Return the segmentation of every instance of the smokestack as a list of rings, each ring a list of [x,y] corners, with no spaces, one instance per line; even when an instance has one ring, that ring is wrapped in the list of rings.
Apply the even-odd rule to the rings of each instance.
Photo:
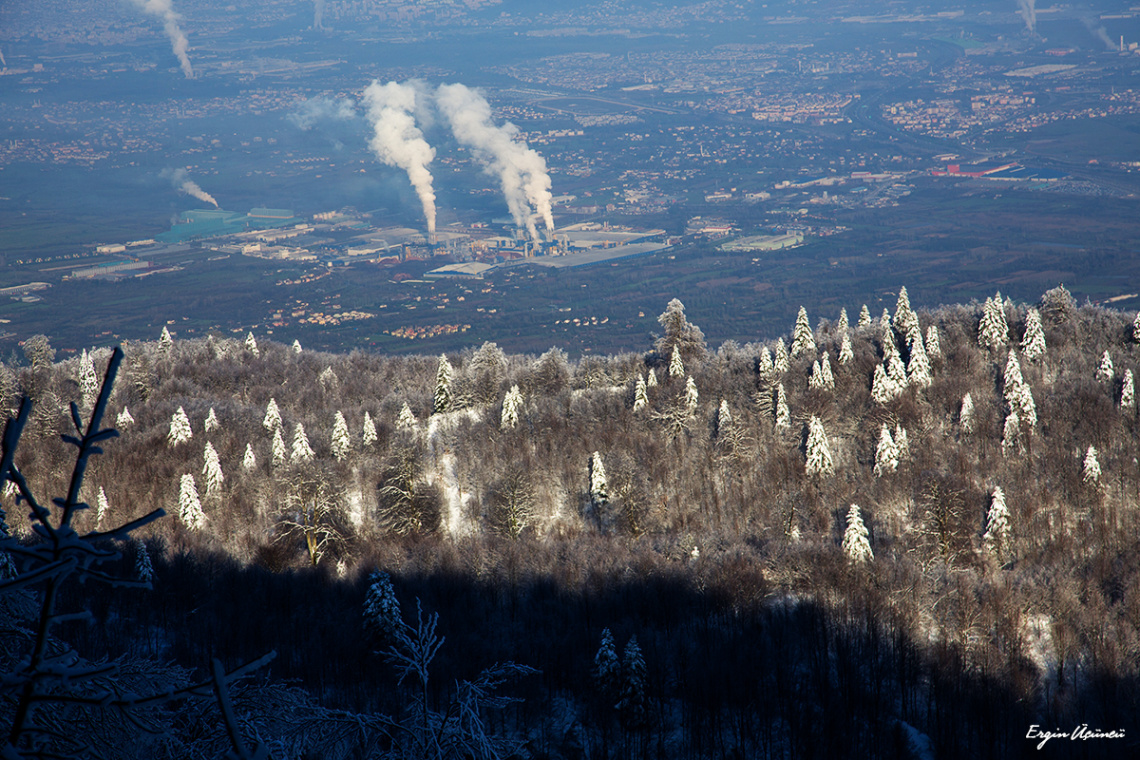
[[[478,93],[461,84],[440,85],[437,91],[437,104],[447,119],[457,140],[471,149],[488,173],[497,176],[511,215],[517,225],[525,228],[534,240],[540,239],[536,221],[541,220],[549,237],[553,232],[551,181],[544,158],[520,140],[518,127],[508,121],[499,127],[493,124],[490,104]]]
[[[176,169],[165,169],[159,175],[170,179],[174,188],[181,192],[213,205],[216,209],[220,207],[212,195],[205,192],[199,185],[188,178],[186,169],[180,168]]]
[[[162,18],[165,32],[171,42],[173,52],[178,59],[182,70],[187,78],[193,78],[194,74],[187,52],[189,45],[188,40],[179,25],[179,16],[173,11],[172,0],[134,0],[135,4],[146,13]]]
[[[363,94],[368,109],[367,114],[375,132],[369,144],[378,159],[385,164],[404,169],[421,202],[430,240],[435,233],[436,219],[435,197],[432,184],[433,178],[427,167],[434,158],[435,152],[423,137],[421,130],[416,126],[413,114],[416,108],[416,90],[413,84],[390,82],[383,86],[375,79]]]

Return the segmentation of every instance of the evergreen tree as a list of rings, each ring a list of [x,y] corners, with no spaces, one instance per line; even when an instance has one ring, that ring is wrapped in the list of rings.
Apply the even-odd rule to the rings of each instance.
[[[1132,336],[1134,342],[1140,343],[1140,312],[1138,312],[1134,320],[1133,325],[1133,331]]]
[[[1003,428],[1003,436],[1001,445],[1003,454],[1007,454],[1016,447],[1020,450],[1020,435],[1021,423],[1019,415],[1015,407],[1010,411],[1005,420]]]
[[[1010,516],[1006,504],[1005,496],[1001,486],[996,486],[993,491],[991,504],[987,516],[987,527],[982,540],[986,551],[1001,561],[1007,556],[1011,547],[1011,537]]]
[[[299,340],[295,339],[292,345],[292,350],[294,354],[301,354],[303,350]]]
[[[193,435],[189,419],[181,405],[172,416],[168,437],[168,442],[170,446],[176,446],[182,443],[189,441]]]
[[[257,344],[256,340],[252,332],[248,332],[244,345],[245,349],[255,357],[258,357],[260,353]]]
[[[686,381],[686,386],[683,399],[685,411],[690,418],[696,413],[699,402],[699,396],[697,387],[692,377],[688,377]]]
[[[1030,388],[1028,384],[1022,382],[1017,395],[1016,406],[1020,420],[1031,429],[1036,426],[1037,418],[1035,402]]]
[[[962,400],[959,416],[959,423],[964,433],[968,434],[973,431],[973,424],[974,406],[971,394],[967,391]]]
[[[861,308],[857,323],[857,328],[867,328],[871,326],[872,320],[869,310],[865,303]]]
[[[295,427],[291,453],[291,461],[296,463],[309,462],[314,459],[315,454],[311,447],[302,423],[298,422]]]
[[[716,428],[718,440],[723,439],[730,436],[733,428],[733,418],[727,400],[721,399],[718,409],[716,419]]]
[[[154,575],[154,568],[147,549],[145,545],[141,540],[136,538],[133,542],[135,553],[135,578],[140,581],[147,583],[152,582]]]
[[[984,348],[992,349],[1005,345],[1008,339],[1008,325],[1005,317],[1004,308],[1000,293],[994,298],[987,298],[983,308],[983,314],[979,323],[978,334],[979,345]]]
[[[845,308],[841,308],[840,316],[837,322],[836,329],[840,334],[846,336],[846,334],[849,329],[849,324],[848,315]]]
[[[600,452],[596,451],[591,456],[589,463],[590,491],[590,500],[596,512],[602,510],[608,502],[608,486],[605,468]]]
[[[1101,382],[1111,382],[1114,377],[1114,369],[1112,359],[1109,351],[1105,350],[1101,358],[1099,365],[1095,374],[1096,379]]]
[[[853,359],[853,349],[850,337],[849,335],[844,334],[842,339],[841,346],[838,356],[838,361],[840,365],[848,365]]]
[[[287,455],[287,451],[283,439],[281,427],[277,427],[274,431],[271,446],[271,462],[274,467],[279,467],[285,464]]]
[[[647,388],[653,388],[658,387],[658,381],[655,369],[650,367],[647,374]]]
[[[595,685],[604,702],[611,707],[616,705],[621,696],[621,667],[616,650],[616,644],[609,629],[605,628],[602,632],[600,645],[594,657],[594,665],[592,673]]]
[[[908,459],[910,455],[908,437],[906,429],[901,426],[901,423],[896,423],[894,434],[894,443],[898,458],[902,460]]]
[[[514,429],[518,425],[519,419],[519,414],[523,401],[522,393],[518,385],[514,384],[505,395],[502,406],[500,426],[502,430]],[[641,384],[643,394],[644,392],[644,386],[640,374],[638,379]]]
[[[929,387],[932,382],[931,369],[929,360],[920,333],[918,338],[912,341],[910,359],[906,367],[909,383],[917,387],[924,388]]]
[[[181,520],[186,527],[193,531],[199,530],[205,526],[206,519],[195,483],[193,474],[184,474],[181,478],[179,500],[179,515]]]
[[[786,394],[783,383],[779,383],[776,389],[775,418],[774,424],[777,429],[789,429],[791,425],[790,411],[787,403]]]
[[[798,313],[793,333],[793,339],[790,354],[794,357],[804,353],[813,353],[817,350],[813,332],[809,322],[807,313],[805,308],[801,306]]]
[[[675,378],[685,376],[685,370],[681,356],[681,352],[677,346],[673,346],[668,370],[669,378]]]
[[[203,428],[204,432],[208,433],[220,427],[220,424],[213,407],[211,407],[205,420]]]
[[[633,409],[635,413],[642,411],[648,407],[648,403],[647,388],[644,376],[639,374],[636,380]]]
[[[434,394],[433,413],[438,414],[450,411],[453,403],[453,394],[452,387],[454,370],[446,355],[441,354],[437,370],[437,376]]]
[[[806,474],[810,477],[831,476],[834,472],[834,466],[826,434],[821,420],[813,414],[809,420],[806,447]]]
[[[120,428],[136,423],[128,408],[124,406],[124,407],[119,413],[116,418],[116,426]]]
[[[371,447],[378,439],[377,431],[373,420],[368,411],[365,411],[362,427],[362,445],[365,447]]]
[[[809,374],[808,384],[809,388],[816,389],[823,389],[821,366],[819,360],[815,360]]]
[[[835,386],[834,376],[832,372],[828,353],[824,352],[820,361],[820,377],[821,387],[826,390],[833,390]]]
[[[1135,405],[1135,394],[1133,374],[1130,369],[1125,371],[1123,378],[1120,400],[1120,405],[1122,409],[1127,410],[1133,409]]]
[[[887,374],[892,383],[894,396],[900,395],[906,388],[909,382],[905,364],[896,350],[887,356],[886,365]]]
[[[1041,317],[1039,311],[1033,307],[1027,311],[1025,332],[1020,347],[1027,361],[1033,362],[1046,353],[1046,342]]]
[[[414,430],[418,422],[409,405],[405,402],[402,407],[397,419],[396,426],[398,430],[405,431],[410,431]]]
[[[100,384],[96,374],[93,361],[85,348],[81,354],[79,370],[79,383],[83,408],[92,409],[98,396]]]
[[[363,627],[372,644],[378,648],[385,648],[397,642],[403,625],[401,611],[389,574],[375,570],[370,576],[370,582],[363,608]]]
[[[773,375],[775,370],[770,350],[766,347],[761,347],[757,363],[758,374],[763,378],[767,378]]]
[[[842,542],[842,550],[851,565],[860,565],[868,563],[875,558],[869,542],[869,532],[861,518],[860,509],[856,504],[852,504],[847,515],[847,523]]]
[[[897,471],[899,460],[899,453],[887,423],[882,423],[879,440],[876,449],[876,455],[873,473],[876,477],[881,477],[888,473]]]
[[[788,371],[790,365],[788,352],[785,344],[782,338],[778,338],[776,346],[774,360],[774,368],[777,373],[782,375]]]
[[[1096,485],[1099,481],[1101,474],[1101,468],[1098,461],[1098,453],[1095,447],[1090,445],[1087,450],[1083,463],[1082,470],[1082,478],[1085,483],[1092,485]]]
[[[104,520],[109,510],[109,502],[104,489],[101,485],[97,497],[96,524],[96,530],[100,530]]]
[[[884,340],[889,340],[893,341],[893,328],[891,316],[888,309],[884,308],[878,323],[880,333]]]
[[[330,395],[335,396],[339,394],[339,378],[331,366],[325,368],[318,376],[318,382],[324,392]]]
[[[271,433],[281,427],[282,423],[281,415],[277,404],[274,398],[271,398],[268,403],[265,415],[263,419],[263,426]]]
[[[334,425],[331,437],[331,450],[334,457],[337,461],[344,461],[348,456],[351,450],[351,442],[347,422],[342,412],[337,410],[334,420]]]
[[[173,339],[167,327],[163,326],[158,343],[159,352],[163,354],[168,354],[173,345]]]
[[[677,299],[671,299],[665,310],[657,319],[665,334],[655,342],[655,348],[660,356],[672,352],[674,348],[679,348],[684,360],[690,363],[699,362],[708,354],[703,333],[699,327],[687,321],[682,302]]]
[[[918,317],[912,309],[909,300],[909,296],[904,285],[899,291],[893,322],[894,328],[902,335],[908,335],[918,328]]]
[[[1020,389],[1024,382],[1015,350],[1011,349],[1008,354],[1003,376],[1003,395],[1007,404],[1012,408],[1017,406]]]
[[[876,364],[872,382],[871,394],[872,398],[877,404],[884,405],[890,402],[897,394],[894,383],[887,374],[882,364]]]
[[[206,493],[207,497],[219,495],[224,478],[217,452],[210,442],[207,442],[204,451],[204,463],[202,473],[204,474],[206,482]]]
[[[622,687],[618,710],[623,723],[630,728],[639,728],[645,725],[647,715],[645,690],[646,666],[635,636],[631,636],[624,650],[622,661]]]
[[[934,358],[941,357],[941,352],[939,332],[937,325],[931,324],[928,328],[926,334],[926,343],[925,347],[928,358]]]
[[[256,458],[251,444],[247,442],[247,446],[243,458],[242,466],[245,471],[250,472],[256,468]]]

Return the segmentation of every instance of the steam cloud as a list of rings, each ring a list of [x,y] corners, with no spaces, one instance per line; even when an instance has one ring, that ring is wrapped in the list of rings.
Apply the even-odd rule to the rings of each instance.
[[[173,51],[180,63],[182,70],[187,78],[194,78],[193,70],[187,52],[189,45],[188,39],[181,29],[178,22],[180,17],[173,11],[172,0],[134,0],[135,4],[146,13],[162,18],[165,32],[171,42]]]
[[[0,51],[0,67],[2,67],[6,68],[6,61],[3,55],[2,51]]]
[[[541,217],[548,233],[553,233],[551,182],[544,158],[518,140],[519,129],[509,121],[500,126],[493,125],[490,105],[479,93],[461,84],[440,85],[437,91],[437,105],[448,121],[456,140],[470,148],[488,173],[498,176],[510,212],[517,225],[526,227],[533,240],[540,239],[535,222]]]
[[[1018,14],[1022,16],[1027,28],[1031,34],[1037,35],[1037,23],[1035,6],[1036,0],[1017,0],[1018,8]]]
[[[414,84],[390,82],[382,85],[375,79],[364,93],[368,119],[372,125],[374,133],[369,143],[370,147],[380,161],[405,171],[422,204],[429,235],[434,234],[436,225],[436,212],[433,179],[428,167],[435,155],[434,149],[427,143],[415,122],[417,92]]]
[[[323,14],[325,6],[325,0],[314,0],[314,13],[313,30],[319,30],[323,29]]]
[[[356,105],[351,99],[345,98],[336,99],[323,97],[315,97],[301,102],[293,113],[289,114],[287,119],[303,131],[307,131],[313,128],[322,121],[349,121],[357,117]]]
[[[1117,50],[1118,45],[1112,41],[1103,25],[1097,24],[1093,18],[1084,15],[1081,20],[1091,34],[1092,34],[1105,44],[1106,50],[1113,51]]]
[[[174,187],[181,192],[188,194],[198,199],[212,204],[216,208],[220,208],[214,197],[202,190],[198,184],[188,178],[186,169],[179,168],[177,169],[165,169],[159,175],[170,179]]]

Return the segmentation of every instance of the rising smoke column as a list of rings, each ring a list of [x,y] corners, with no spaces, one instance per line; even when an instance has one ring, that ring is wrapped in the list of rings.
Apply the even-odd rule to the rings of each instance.
[[[180,62],[182,70],[187,78],[194,78],[193,70],[187,54],[189,43],[187,38],[178,24],[179,16],[173,11],[172,0],[134,0],[135,4],[146,13],[162,18],[165,32],[171,42],[173,51]]]
[[[314,0],[314,13],[313,30],[323,30],[323,14],[325,6],[325,0]]]
[[[553,233],[551,182],[543,156],[516,139],[519,134],[518,128],[509,121],[498,127],[492,123],[491,107],[481,95],[461,84],[440,85],[437,92],[437,105],[448,121],[456,140],[472,149],[477,159],[484,164],[486,171],[499,177],[502,190],[512,217],[520,227],[525,226],[533,239],[539,239],[535,218],[541,218],[548,233]]]
[[[1033,35],[1037,35],[1036,26],[1037,23],[1035,6],[1036,0],[1017,0],[1018,9],[1018,13],[1023,18],[1028,30]]]
[[[160,176],[170,179],[174,188],[181,192],[185,193],[205,202],[212,204],[215,208],[220,208],[214,197],[207,193],[196,183],[188,178],[187,170],[182,168],[177,169],[166,169],[161,172]]]
[[[404,169],[422,204],[429,235],[434,234],[436,225],[435,197],[432,186],[433,178],[427,166],[434,159],[435,151],[426,141],[415,122],[417,92],[413,84],[392,82],[382,85],[376,80],[364,91],[364,101],[367,106],[367,115],[375,132],[369,146],[380,161],[388,165]]]

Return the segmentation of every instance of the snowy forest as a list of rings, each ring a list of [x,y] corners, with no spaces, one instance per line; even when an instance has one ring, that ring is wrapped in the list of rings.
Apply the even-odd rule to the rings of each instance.
[[[255,337],[175,340],[165,328],[155,340],[59,360],[43,335],[24,342],[24,361],[0,367],[0,401],[11,420],[4,436],[0,576],[0,707],[5,757],[178,758],[720,758],[1135,757],[1140,738],[1140,471],[1134,374],[1140,363],[1140,316],[1077,302],[1060,286],[1030,306],[1003,298],[916,312],[902,288],[894,311],[800,315],[786,335],[711,348],[677,299],[664,306],[658,339],[641,353],[571,358],[555,347],[541,356],[507,355],[492,342],[448,356],[389,357],[372,353],[326,354]],[[1081,726],[1124,737],[1038,743],[1025,738],[1030,725],[1063,732]]]

